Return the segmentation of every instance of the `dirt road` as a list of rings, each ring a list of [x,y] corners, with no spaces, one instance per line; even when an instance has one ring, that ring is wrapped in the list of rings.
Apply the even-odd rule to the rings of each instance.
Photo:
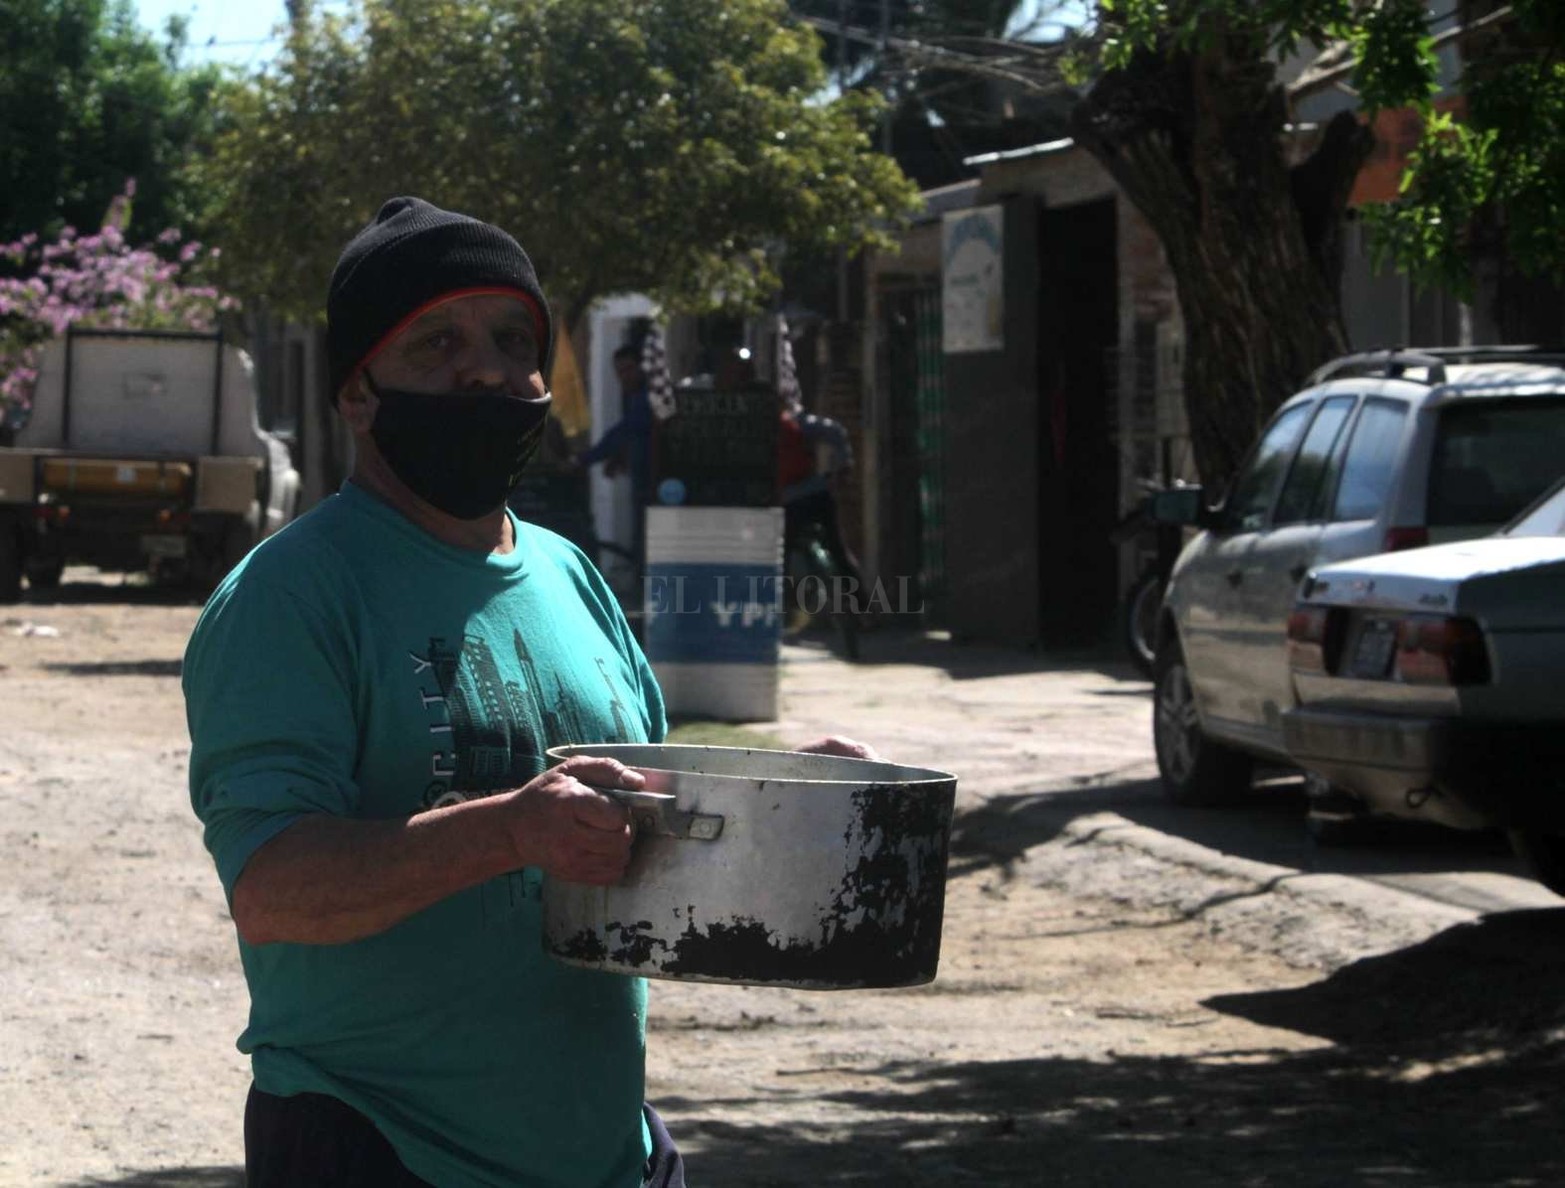
[[[1185,829],[1160,816],[1145,741],[1145,688],[1114,667],[955,648],[903,636],[868,639],[869,664],[850,669],[809,648],[788,650],[781,735],[794,740],[830,727],[871,739],[896,758],[954,769],[962,778],[941,976],[932,986],[896,992],[827,994],[654,983],[648,1089],[685,1150],[695,1185],[1548,1185],[1565,1183],[1560,1094],[1565,908],[1515,877],[1504,853],[1485,843],[1419,838],[1385,870],[1313,870],[1278,838],[1297,807],[1286,792]],[[0,1185],[237,1186],[246,1068],[233,1046],[246,1005],[226,911],[184,794],[186,747],[177,664],[196,609],[104,587],[68,586],[61,600],[0,613],[0,679],[8,727],[0,737]],[[1466,868],[1461,895],[1423,893],[1454,868]]]

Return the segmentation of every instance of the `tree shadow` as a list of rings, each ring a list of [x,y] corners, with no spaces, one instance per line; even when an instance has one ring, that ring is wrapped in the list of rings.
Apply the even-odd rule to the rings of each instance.
[[[905,1062],[852,1070],[863,1088],[825,1093],[807,1103],[767,1102],[801,1121],[750,1127],[703,1115],[713,1104],[669,1097],[656,1102],[686,1154],[692,1181],[772,1188],[811,1185],[920,1188],[948,1185],[1156,1185],[1167,1188],[1249,1185],[1284,1188],[1342,1184],[1428,1188],[1565,1184],[1565,1103],[1557,1087],[1565,1065],[1565,909],[1513,913],[1450,930],[1421,945],[1361,961],[1306,988],[1213,998],[1203,1005],[1273,1026],[1332,1038],[1335,1046],[1304,1052],[1269,1048],[1181,1057],[1110,1053],[1107,1061],[1050,1056],[987,1062]],[[783,1093],[804,1087],[821,1068],[790,1071]],[[1202,1025],[1187,1019],[1148,1019],[1148,1029]],[[1018,1035],[1018,1046],[1049,1047],[1048,1035]]]
[[[127,1171],[107,1177],[90,1177],[63,1184],[58,1188],[244,1188],[245,1182],[244,1168],[237,1166],[205,1166],[199,1167],[165,1168]]]
[[[1204,1005],[1265,1025],[1326,1038],[1341,1047],[1439,1060],[1455,1053],[1517,1048],[1540,1036],[1565,1034],[1565,908],[1501,912],[1449,929],[1406,949],[1357,961],[1307,987],[1214,997]]]

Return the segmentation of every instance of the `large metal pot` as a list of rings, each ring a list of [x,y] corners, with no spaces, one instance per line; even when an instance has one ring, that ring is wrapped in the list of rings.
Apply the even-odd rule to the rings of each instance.
[[[628,873],[615,887],[594,887],[546,879],[543,892],[544,944],[551,955],[576,966],[678,980],[827,989],[906,986],[930,982],[936,974],[943,912],[948,841],[957,779],[949,774],[887,763],[801,753],[724,747],[615,744],[555,748],[548,755],[557,762],[575,755],[609,756],[647,776],[644,792],[601,789],[630,806],[637,836]]]

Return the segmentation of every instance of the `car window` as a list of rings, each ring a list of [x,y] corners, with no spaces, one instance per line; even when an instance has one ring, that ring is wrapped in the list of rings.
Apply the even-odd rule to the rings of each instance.
[[[1550,493],[1543,497],[1503,530],[1506,534],[1512,536],[1550,536],[1565,535],[1565,479],[1554,485]]]
[[[1520,513],[1565,472],[1565,398],[1541,397],[1506,401],[1477,400],[1449,405],[1440,414],[1431,466],[1427,512],[1430,527],[1483,526],[1504,523]]]
[[[1240,473],[1225,506],[1224,521],[1229,531],[1255,531],[1263,526],[1296,444],[1312,408],[1308,403],[1288,409],[1280,415],[1264,433],[1247,464]]]
[[[1399,402],[1371,399],[1366,401],[1355,424],[1343,464],[1332,518],[1337,521],[1372,519],[1378,514],[1389,490],[1398,460],[1407,414],[1407,406]]]
[[[1317,519],[1323,514],[1324,502],[1322,497],[1345,425],[1356,399],[1352,396],[1336,396],[1322,402],[1303,440],[1280,493],[1272,519],[1274,526]]]

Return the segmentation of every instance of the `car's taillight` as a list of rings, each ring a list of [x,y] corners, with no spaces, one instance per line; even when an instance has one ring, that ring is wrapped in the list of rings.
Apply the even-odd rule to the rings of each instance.
[[[1488,654],[1481,628],[1472,619],[1414,615],[1398,623],[1394,672],[1399,679],[1414,684],[1466,685],[1487,683],[1490,674]]]
[[[1429,532],[1427,527],[1419,526],[1393,527],[1387,530],[1383,543],[1384,551],[1391,552],[1423,547],[1429,544]]]
[[[1290,667],[1295,670],[1309,672],[1326,672],[1335,660],[1337,635],[1339,631],[1340,615],[1325,607],[1300,605],[1290,614],[1287,625],[1287,651]]]

